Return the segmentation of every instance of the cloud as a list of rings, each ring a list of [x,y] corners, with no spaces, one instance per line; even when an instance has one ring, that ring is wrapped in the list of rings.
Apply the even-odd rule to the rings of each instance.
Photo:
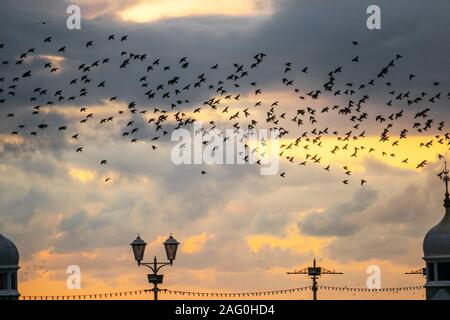
[[[92,180],[95,178],[95,174],[91,171],[78,168],[71,168],[69,171],[70,176],[74,179],[78,180],[82,182],[87,182]]]
[[[299,222],[299,226],[302,231],[308,235],[323,236],[347,236],[353,234],[357,228],[357,226],[353,221],[354,214],[360,214],[376,201],[377,197],[377,191],[368,188],[356,191],[348,202],[343,203],[339,203],[322,212],[313,212],[309,213]]]
[[[176,18],[190,16],[199,16],[206,15],[211,16],[215,15],[236,16],[247,16],[271,14],[271,1],[265,0],[238,0],[233,2],[220,0],[214,2],[202,0],[198,0],[187,2],[178,0],[169,2],[158,0],[152,1],[141,1],[117,13],[118,16],[125,21],[142,23],[145,22],[151,22],[164,19]]]
[[[440,220],[443,214],[442,202],[444,190],[443,185],[436,176],[440,166],[440,163],[433,163],[422,175],[406,178],[404,184],[397,188],[389,189],[389,192],[381,192],[378,199],[382,199],[366,209],[354,213],[351,217],[353,232],[334,239],[325,250],[332,258],[344,261],[362,261],[370,259],[385,259],[391,261],[399,260],[406,263],[419,262],[422,255],[422,241],[427,231]]]
[[[201,233],[197,235],[194,235],[188,238],[184,241],[182,249],[183,253],[190,254],[201,252],[203,250],[206,243],[211,236],[209,236],[204,232]]]
[[[282,162],[287,178],[259,176],[257,166],[210,166],[206,176],[201,175],[202,166],[175,166],[170,162],[168,137],[162,137],[154,153],[149,140],[158,134],[147,122],[155,108],[171,111],[171,103],[179,99],[185,101],[174,109],[188,112],[216,94],[217,84],[234,71],[233,62],[249,67],[255,54],[261,51],[267,54],[266,60],[236,87],[230,81],[225,84],[230,94],[242,94],[241,107],[252,107],[255,102],[253,80],[263,91],[261,112],[263,116],[272,102],[280,98],[279,111],[294,112],[300,108],[348,103],[353,97],[331,97],[315,103],[299,101],[297,94],[287,93],[280,80],[285,76],[294,79],[300,95],[322,86],[330,70],[342,65],[345,71],[338,79],[339,85],[365,83],[398,52],[404,56],[389,78],[398,92],[420,93],[423,89],[430,95],[442,90],[449,79],[448,71],[448,3],[428,7],[419,1],[379,1],[383,11],[382,31],[374,32],[365,29],[367,3],[359,1],[273,1],[269,16],[258,14],[269,10],[264,2],[251,1],[241,15],[232,10],[220,15],[215,3],[199,12],[189,10],[181,17],[167,16],[162,6],[152,21],[138,24],[121,21],[116,15],[140,6],[141,1],[82,1],[81,5],[86,17],[79,32],[65,29],[65,1],[40,1],[3,1],[0,16],[3,28],[1,58],[10,61],[9,66],[0,66],[1,88],[10,86],[14,77],[31,68],[33,77],[19,80],[15,96],[8,96],[1,113],[0,135],[0,230],[18,243],[23,261],[32,264],[36,252],[49,252],[50,267],[63,282],[66,263],[81,263],[88,277],[112,286],[123,284],[121,277],[125,274],[132,277],[131,266],[135,267],[128,244],[139,232],[148,239],[166,236],[172,231],[182,245],[169,281],[175,287],[244,288],[291,285],[284,273],[292,267],[309,262],[313,255],[323,255],[354,270],[356,261],[363,263],[372,259],[413,266],[420,263],[423,234],[442,216],[442,188],[434,174],[440,170],[437,163],[423,173],[387,165],[379,159],[357,158],[349,187],[340,182],[345,173],[333,163],[331,172],[326,172],[320,164],[303,167]],[[391,108],[384,106],[389,93],[382,78],[375,87],[368,87],[370,131],[377,139],[382,128],[372,120],[378,114],[388,115],[405,107],[400,102]],[[208,79],[202,87],[164,100],[160,93],[151,101],[143,94],[178,74],[182,85],[194,82],[203,71]],[[332,126],[347,131],[355,124],[334,115],[321,117],[320,127]],[[133,145],[122,134],[131,119],[141,130],[138,134],[139,142]],[[448,118],[444,95],[431,112],[434,120]],[[148,55],[144,62],[133,61],[124,71],[118,67],[130,52]],[[409,125],[418,106],[412,105],[403,121],[396,122],[391,134]],[[298,127],[287,118],[286,122],[292,139],[313,127],[308,124]],[[36,58],[15,67],[18,56],[30,48],[36,48]],[[139,111],[148,111],[144,114],[118,116],[131,101],[136,101]],[[95,114],[85,127],[79,122],[86,116],[78,110],[82,105]],[[51,74],[42,67],[49,60],[62,68],[58,74]],[[128,42],[107,41],[108,34],[128,35]],[[187,56],[190,64],[185,73],[176,65],[182,56]],[[85,73],[78,69],[81,64],[92,65],[97,59],[101,65]],[[165,255],[160,243],[148,249],[148,254]],[[368,175],[368,184],[360,189],[358,174]],[[115,116],[114,121],[100,126],[100,120],[107,115]],[[8,134],[20,125],[26,126],[16,138]],[[61,46],[68,47],[63,61],[56,57]],[[293,62],[292,74],[284,75],[285,62]],[[160,66],[150,73],[145,69],[159,58]],[[356,67],[350,61],[358,53],[363,63]],[[263,8],[255,15],[248,11],[261,3]],[[58,103],[55,93],[60,88],[65,99]],[[134,285],[146,280],[144,275],[130,280]],[[40,104],[42,112],[33,116],[32,107]],[[295,155],[296,162],[306,156],[306,149]],[[33,90],[39,87],[48,91],[39,97]],[[148,88],[142,87],[139,78],[147,76]],[[51,35],[53,39],[50,45],[43,45],[43,39]],[[35,129],[41,123],[49,124],[48,130]],[[94,40],[94,48],[84,48],[88,40]],[[108,167],[99,166],[100,159],[108,159]],[[86,147],[82,153],[74,153],[77,145]],[[417,75],[416,81],[408,81],[409,72]],[[217,62],[220,66],[216,73],[209,68]],[[345,275],[343,281],[351,284],[354,278]],[[51,20],[46,26],[36,24],[40,20]],[[303,66],[310,66],[307,76],[301,72]],[[88,91],[87,97],[79,97],[83,87]],[[113,176],[111,183],[104,184],[105,176]],[[352,47],[351,40],[359,40],[360,46]],[[82,75],[87,75],[91,82],[81,82]],[[442,87],[434,87],[432,81],[441,81]],[[5,118],[8,112],[15,112],[15,118]],[[109,269],[111,256],[118,261]],[[81,137],[76,141],[70,137],[79,132]],[[118,97],[116,104],[107,102],[114,96]],[[32,130],[37,130],[38,137],[29,136]],[[104,79],[106,88],[96,87]],[[110,63],[101,64],[103,58],[110,58]],[[57,129],[67,124],[67,132]],[[74,79],[78,79],[77,85],[68,85]],[[395,162],[404,152],[398,151]],[[164,73],[163,66],[172,67]]]

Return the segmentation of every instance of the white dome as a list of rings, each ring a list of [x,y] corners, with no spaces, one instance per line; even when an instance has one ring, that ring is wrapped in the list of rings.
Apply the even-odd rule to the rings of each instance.
[[[445,167],[443,171],[438,175],[444,181],[445,185],[445,193],[444,202],[445,214],[442,220],[426,234],[423,244],[424,258],[446,257],[450,258],[450,222],[449,218],[450,212],[450,196],[449,192],[448,183],[450,179],[448,175],[449,171],[445,162]]]
[[[7,238],[0,234],[0,267],[11,266],[17,266],[19,262],[19,254],[17,248],[13,242]]]
[[[450,257],[450,221],[449,217],[450,213],[450,202],[447,194],[444,202],[444,206],[446,211],[444,216],[442,220],[426,234],[423,244],[424,258],[430,257],[445,256]]]

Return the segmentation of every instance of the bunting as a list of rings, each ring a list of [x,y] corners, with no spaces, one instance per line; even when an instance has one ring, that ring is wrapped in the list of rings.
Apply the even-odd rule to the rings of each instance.
[[[302,287],[286,289],[265,291],[245,292],[204,292],[188,291],[169,289],[158,289],[159,292],[171,295],[176,295],[198,297],[234,298],[245,297],[253,297],[290,294],[312,290],[312,286],[305,286],[307,287]],[[96,299],[100,299],[127,296],[133,296],[147,294],[154,291],[152,289],[142,289],[142,290],[102,293],[75,295],[63,295],[35,296],[24,295],[19,297],[22,300],[75,300]],[[371,289],[367,288],[347,287],[325,286],[316,287],[320,290],[340,292],[351,292],[388,293],[398,293],[402,292],[423,290],[424,286],[414,286],[404,287]]]

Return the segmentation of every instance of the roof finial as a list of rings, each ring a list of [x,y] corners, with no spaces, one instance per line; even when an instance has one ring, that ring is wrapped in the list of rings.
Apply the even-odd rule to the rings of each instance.
[[[446,161],[445,160],[444,167],[444,171],[442,172],[443,176],[442,178],[444,181],[446,189],[444,203],[444,207],[449,208],[450,208],[450,197],[448,189],[448,182],[450,179],[448,175],[449,171],[447,168],[446,163]]]

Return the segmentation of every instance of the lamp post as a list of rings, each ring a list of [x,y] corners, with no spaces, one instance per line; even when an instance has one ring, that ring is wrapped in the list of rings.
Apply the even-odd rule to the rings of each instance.
[[[308,267],[301,270],[289,272],[286,273],[289,274],[306,274],[311,278],[312,282],[311,291],[312,289],[313,295],[313,300],[317,300],[317,292],[319,288],[318,285],[317,280],[321,275],[326,274],[344,274],[341,272],[337,272],[333,270],[331,271],[326,269],[322,267],[318,267],[316,264],[316,259],[313,260],[313,265],[312,267]]]
[[[144,256],[145,248],[147,244],[138,234],[137,238],[130,244],[132,248],[135,259],[137,262],[138,266],[145,266],[151,269],[153,273],[147,275],[149,283],[152,283],[153,285],[154,300],[158,300],[158,284],[161,284],[163,281],[163,275],[158,274],[159,270],[165,266],[172,266],[175,259],[178,246],[180,243],[172,237],[172,233],[170,236],[163,244],[164,245],[168,261],[169,262],[158,262],[155,255],[153,262],[142,262]]]

